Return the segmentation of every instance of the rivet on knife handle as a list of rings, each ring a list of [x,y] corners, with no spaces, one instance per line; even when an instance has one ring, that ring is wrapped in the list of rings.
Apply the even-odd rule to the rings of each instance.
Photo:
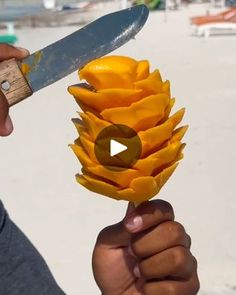
[[[15,104],[32,95],[32,91],[25,78],[19,66],[18,62],[14,59],[11,59],[0,63],[0,88],[1,90],[4,94],[10,106],[14,105]]]

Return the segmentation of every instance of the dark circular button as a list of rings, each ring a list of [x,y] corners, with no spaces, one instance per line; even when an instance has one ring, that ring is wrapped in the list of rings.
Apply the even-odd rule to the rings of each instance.
[[[125,125],[118,124],[114,124],[103,129],[98,135],[95,141],[95,145],[94,149],[96,157],[100,164],[109,169],[114,171],[118,171],[128,169],[132,167],[140,157],[142,149],[142,144],[140,139],[137,133],[131,128]]]

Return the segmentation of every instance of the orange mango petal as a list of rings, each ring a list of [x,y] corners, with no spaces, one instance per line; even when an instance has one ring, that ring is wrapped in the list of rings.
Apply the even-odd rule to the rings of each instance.
[[[81,136],[80,134],[80,141],[82,145],[89,157],[93,163],[98,163],[97,159],[94,152],[94,142],[90,141],[87,137],[82,134]]]
[[[95,114],[97,116],[99,116],[99,113],[96,109],[89,106],[80,101],[77,101],[77,102],[79,106],[83,112],[89,112]]]
[[[76,156],[81,163],[81,165],[86,167],[93,166],[94,166],[94,164],[88,156],[81,145],[78,145],[78,143],[76,144],[71,144],[70,146]]]
[[[155,195],[157,191],[157,187],[153,177],[151,176],[145,176],[141,177],[133,179],[130,185],[130,186],[134,191],[138,192],[142,195],[149,195],[149,197],[151,197]]]
[[[139,101],[142,97],[142,89],[124,89],[120,88],[105,89],[97,91],[92,91],[82,87],[74,86],[69,87],[69,91],[75,98],[78,103],[81,102],[89,107],[93,108],[97,111],[100,112],[106,109],[121,106],[128,106],[134,102]]]
[[[165,169],[155,177],[149,176],[140,177],[133,179],[129,187],[125,189],[120,189],[114,185],[92,177],[87,175],[79,175],[76,177],[77,181],[88,189],[94,192],[119,200],[125,200],[137,203],[141,203],[148,200],[156,195],[172,174],[178,165],[178,163],[176,163],[171,166]]]
[[[72,119],[72,121],[74,125],[75,126],[78,133],[80,134],[84,132],[85,132],[85,127],[82,121],[81,120],[76,118],[77,119]]]
[[[123,124],[129,127],[134,129],[135,131],[139,131],[154,127],[163,117],[165,113],[165,110],[169,102],[169,97],[164,94],[158,94],[156,95],[152,95],[145,98],[138,102],[134,103],[128,107],[120,107],[104,110],[101,114],[104,119],[114,124]]]
[[[124,188],[129,186],[131,180],[138,177],[143,176],[142,171],[134,170],[136,169],[131,169],[121,170],[121,169],[117,167],[115,172],[115,167],[113,167],[113,170],[109,170],[103,166],[101,165],[97,165],[93,167],[88,167],[88,171],[96,175],[104,178],[105,179],[115,182],[119,188]]]
[[[85,80],[97,90],[109,88],[133,88],[133,82],[135,81],[138,62],[133,59],[128,57],[118,56],[105,56],[107,57],[100,58],[93,61],[86,65],[80,72],[80,78]]]
[[[162,120],[162,122],[166,121],[168,118],[173,107],[175,103],[175,98],[171,98],[169,103],[165,111],[165,114]]]
[[[144,171],[145,175],[152,175],[153,171],[158,169],[169,164],[175,160],[181,148],[181,143],[179,142],[175,142],[170,144],[162,149],[152,154],[146,158],[138,160],[136,164],[134,165],[134,169],[136,169]]]
[[[87,113],[81,113],[80,115],[83,120],[85,128],[90,136],[91,140],[95,141],[96,138],[101,131],[105,128],[112,125],[111,124],[111,123],[101,119],[94,114],[89,112],[85,112]]]
[[[166,93],[169,97],[171,96],[170,85],[170,80],[169,82],[168,80],[164,82],[162,86],[162,92]]]
[[[144,91],[145,95],[150,95],[155,94],[162,93],[163,85],[160,74],[158,70],[157,70],[152,73],[145,79],[134,83],[134,87],[137,89],[141,89]]]
[[[142,80],[147,78],[149,74],[150,71],[149,66],[150,68],[149,63],[147,60],[143,60],[138,62],[136,77],[136,81]]]
[[[124,189],[119,190],[116,186],[113,185],[87,175],[78,175],[76,178],[79,183],[88,189],[94,192],[113,198],[119,200],[125,200],[133,202],[140,203],[153,197],[156,193],[157,189],[156,182],[154,178],[149,176],[140,178],[134,180],[132,184],[132,189],[131,187]],[[142,188],[140,192],[139,188]]]
[[[118,197],[117,192],[118,188],[110,184],[97,179],[95,179],[87,175],[77,175],[76,178],[77,182],[84,186],[85,187],[89,190],[99,194],[113,198],[119,200],[119,195]]]
[[[187,125],[185,126],[180,127],[174,131],[170,141],[172,143],[176,141],[181,141],[188,129],[188,126]]]
[[[122,199],[137,203],[141,203],[155,196],[158,191],[158,187],[157,187],[155,179],[151,176],[148,176],[144,177],[140,177],[133,180],[130,185],[130,188],[118,191],[117,194]]]
[[[159,190],[158,189],[158,193],[163,186],[168,180],[174,172],[178,165],[178,163],[174,163],[174,164],[165,169],[157,175],[154,177]]]
[[[182,108],[170,117],[169,118],[166,122],[171,122],[173,124],[174,128],[180,123],[183,117],[185,112],[185,108]]]
[[[142,143],[142,158],[148,155],[152,152],[153,152],[160,147],[163,143],[171,138],[174,127],[172,123],[170,122],[166,122],[162,124],[138,133],[140,139]]]
[[[150,194],[150,190],[145,190],[144,193],[138,191],[134,191],[132,188],[128,188],[120,190],[115,186],[113,185],[87,175],[76,175],[76,180],[82,185],[91,191],[106,196],[119,200],[124,200],[136,202],[140,202],[140,203],[145,200],[149,199],[154,196],[154,195],[153,191],[151,196]],[[143,184],[150,184],[150,179],[149,181],[143,182]],[[151,181],[152,185],[155,185],[155,181],[151,180],[153,181]]]

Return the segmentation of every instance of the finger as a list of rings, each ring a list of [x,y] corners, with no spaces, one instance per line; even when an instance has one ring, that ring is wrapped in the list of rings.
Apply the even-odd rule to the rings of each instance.
[[[130,241],[131,235],[124,226],[124,225],[123,221],[119,222],[119,223],[109,226],[105,228],[100,232],[98,236],[97,243],[106,247],[111,248],[124,247],[129,245]],[[133,203],[129,203],[125,216],[129,215],[134,209],[134,207]]]
[[[113,249],[119,247],[123,247],[128,246],[130,237],[130,235],[125,229],[122,222],[119,222],[119,223],[109,226],[105,228],[99,233],[96,244],[98,244],[104,247],[106,247],[110,249]]]
[[[196,271],[197,267],[196,259],[192,255],[189,250],[181,246],[171,248],[143,260],[136,266],[134,270],[137,276],[139,271],[141,276],[147,280],[156,279],[163,279],[167,277],[177,278],[182,280],[186,280],[190,278],[193,272]]]
[[[0,61],[6,60],[11,58],[15,58],[19,60],[20,60],[28,56],[29,55],[29,51],[27,49],[21,48],[17,48],[7,44],[0,44]]]
[[[124,222],[126,229],[132,233],[133,233],[142,231],[157,225],[165,221],[172,220],[174,220],[174,212],[172,207],[168,202],[161,200],[156,200],[152,201],[143,203],[139,206],[129,215],[125,218]]]
[[[148,257],[161,252],[169,248],[172,248],[178,246],[182,246],[186,248],[190,248],[191,243],[191,239],[186,233],[184,227],[180,223],[172,221],[164,222],[150,230],[134,235],[132,239],[130,247],[135,256],[141,258]]]
[[[145,295],[195,295],[198,293],[200,286],[199,280],[196,271],[188,281],[173,281],[169,280],[163,281],[154,282],[156,281],[151,282],[147,282],[143,287]]]
[[[0,136],[6,136],[10,134],[13,130],[13,127],[12,122],[8,114],[9,106],[7,101],[5,97],[1,91],[0,92]]]

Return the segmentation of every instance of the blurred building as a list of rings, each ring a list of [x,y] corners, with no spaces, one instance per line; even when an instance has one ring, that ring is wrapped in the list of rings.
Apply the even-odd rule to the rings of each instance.
[[[3,6],[3,5],[6,6],[23,5],[41,5],[43,2],[43,0],[0,0],[0,5]],[[70,3],[78,3],[83,1],[81,0],[56,0],[56,3],[59,5]]]

